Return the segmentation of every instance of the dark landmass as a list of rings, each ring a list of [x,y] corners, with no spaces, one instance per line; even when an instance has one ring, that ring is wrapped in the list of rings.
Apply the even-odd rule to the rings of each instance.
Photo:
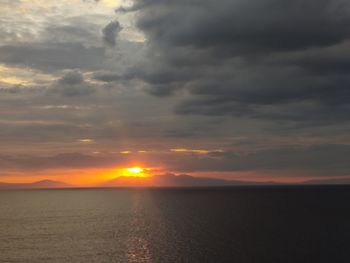
[[[309,180],[304,182],[304,184],[320,185],[349,185],[350,183],[350,178],[339,178],[337,179],[325,179]]]
[[[31,183],[1,183],[0,181],[0,189],[43,189],[62,188],[68,188],[73,187],[73,186],[63,182],[50,180],[41,180],[43,181],[39,181]]]
[[[195,177],[186,175],[163,174],[165,175],[156,175],[148,177],[119,177],[115,179],[109,181],[101,185],[103,187],[207,187],[214,186],[212,187],[221,186],[246,185],[258,184],[257,183],[247,182],[235,180],[229,180],[219,179],[200,177]]]
[[[350,185],[350,178],[326,179],[308,180],[301,183],[294,184],[270,182],[252,182],[236,180],[230,180],[201,177],[196,177],[184,174],[183,175],[167,174],[162,175],[157,175],[146,177],[127,177],[121,176],[106,182],[97,186],[86,186],[82,188],[99,187],[103,188],[126,187],[214,187],[237,186],[278,186],[286,185],[284,186],[293,185]],[[49,180],[44,180],[31,183],[4,183],[0,182],[0,189],[38,189],[77,188],[81,188],[80,186],[76,186],[65,183],[65,182]]]

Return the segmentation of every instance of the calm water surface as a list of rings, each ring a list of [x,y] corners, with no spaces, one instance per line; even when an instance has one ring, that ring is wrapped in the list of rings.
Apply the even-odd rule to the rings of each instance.
[[[136,262],[153,263],[182,262],[197,263],[242,262],[297,263],[308,262],[350,262],[350,187],[272,187],[264,188],[186,189],[170,189],[156,190],[146,189],[124,190],[120,189],[78,190],[50,190],[0,191],[0,262]]]

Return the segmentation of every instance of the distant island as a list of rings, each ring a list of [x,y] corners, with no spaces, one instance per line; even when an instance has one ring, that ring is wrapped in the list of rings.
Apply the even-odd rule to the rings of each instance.
[[[182,175],[176,175],[169,173],[167,174],[150,176],[146,177],[118,177],[102,184],[101,187],[165,187],[196,187],[225,186],[240,185],[253,184],[250,182],[238,181],[234,180],[230,180],[218,179],[202,177],[196,177],[184,174]]]
[[[75,186],[63,182],[50,180],[40,180],[42,181],[38,181],[31,183],[4,183],[0,182],[0,189],[47,189],[70,188]]]
[[[127,176],[121,176],[97,185],[84,186],[68,184],[64,182],[51,180],[43,180],[30,183],[6,183],[0,182],[0,189],[51,189],[74,188],[91,188],[89,187],[98,188],[106,188],[129,187],[213,187],[259,185],[286,185],[289,183],[263,182],[253,182],[249,181],[217,179],[204,177],[196,177],[184,174],[178,175],[168,173],[168,174],[148,176],[147,177]],[[350,184],[350,179],[346,178],[342,178],[340,179],[327,179],[307,180],[297,184],[304,185],[333,185]]]

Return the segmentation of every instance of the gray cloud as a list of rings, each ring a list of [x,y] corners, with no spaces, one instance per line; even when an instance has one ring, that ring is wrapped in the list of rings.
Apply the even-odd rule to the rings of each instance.
[[[112,82],[119,81],[125,79],[125,77],[122,77],[120,74],[110,73],[99,72],[94,74],[94,79],[104,82]]]
[[[244,153],[229,151],[224,152],[213,151],[206,154],[182,153],[150,153],[142,156],[142,160],[147,161],[147,165],[154,166],[164,165],[168,170],[176,172],[266,172],[273,174],[281,173],[285,176],[327,176],[329,177],[350,175],[350,168],[349,161],[350,149],[349,145],[329,145],[304,146],[287,146]],[[125,155],[121,154],[107,155],[89,155],[78,153],[63,153],[58,155],[48,156],[8,155],[0,155],[0,163],[4,170],[12,170],[31,169],[35,170],[62,169],[108,168],[120,165],[127,165],[129,161],[137,159],[137,155]]]
[[[333,45],[348,39],[350,22],[349,13],[349,2],[342,0],[311,0],[305,1],[299,0],[291,2],[286,0],[282,1],[273,0],[253,1],[232,1],[228,0],[210,1],[169,1],[170,3],[159,0],[137,0],[135,8],[141,10],[141,14],[138,25],[148,36],[152,40],[156,40],[160,43],[173,46],[193,46],[197,48],[213,48],[219,53],[224,52],[231,55],[239,55],[303,49],[313,47]]]
[[[50,43],[86,43],[88,42],[97,44],[100,39],[97,33],[99,26],[91,23],[89,23],[82,18],[78,17],[73,17],[75,18],[71,18],[67,21],[68,25],[51,25],[44,30],[41,37],[47,42]],[[88,17],[92,20],[94,18]]]
[[[114,166],[123,162],[125,162],[125,157],[121,156],[118,158],[110,156],[103,156],[105,157],[97,156],[87,155],[79,153],[63,153],[58,155],[48,156],[40,156],[18,155],[0,155],[0,163],[3,169],[26,170],[30,169],[33,170],[61,169],[63,169],[102,168],[100,167],[106,168]]]
[[[217,152],[213,151],[206,155],[186,153],[188,154],[173,154],[157,156],[153,156],[153,158],[164,164],[170,170],[177,172],[250,172],[255,171],[260,173],[275,174],[278,176],[330,176],[328,177],[350,175],[350,167],[349,163],[350,145],[337,145],[323,144],[325,145],[301,146],[291,145],[274,148],[257,150],[248,152],[231,151]]]
[[[350,38],[350,3],[342,0],[279,1],[275,0],[251,1],[172,1],[165,3],[159,0],[138,0],[131,10],[139,12],[137,25],[147,36],[149,45],[147,61],[130,69],[129,74],[148,83],[148,93],[158,96],[168,96],[183,88],[192,95],[175,109],[178,114],[194,114],[254,118],[272,120],[276,118],[304,122],[312,122],[323,118],[325,123],[332,120],[331,115],[346,122],[348,112],[350,79],[348,75],[350,68],[346,61]]]
[[[122,28],[118,21],[112,21],[104,27],[102,31],[103,35],[103,39],[105,43],[109,46],[114,47],[116,44],[116,39],[118,35],[118,34],[122,29]]]
[[[350,3],[345,0],[216,0],[135,0],[135,6],[118,8],[118,18],[126,29],[120,35],[121,25],[116,21],[110,22],[112,13],[101,14],[106,6],[99,7],[98,12],[86,12],[90,5],[78,12],[72,9],[82,6],[76,3],[67,14],[57,5],[57,11],[23,21],[8,17],[4,18],[11,26],[10,32],[6,23],[0,33],[5,39],[0,46],[0,63],[4,65],[1,72],[0,95],[1,151],[0,166],[18,169],[53,169],[107,167],[125,164],[126,156],[110,153],[131,150],[130,158],[139,157],[146,165],[165,168],[175,172],[225,172],[268,171],[292,175],[349,175],[348,158],[349,154],[350,74]],[[185,154],[169,152],[174,147],[213,149],[224,150],[205,154],[189,153]],[[144,34],[146,41],[142,42],[142,35],[130,36],[139,30]],[[92,139],[93,143],[79,143],[84,138]],[[138,150],[147,150],[141,156],[135,155]],[[104,48],[100,35],[107,46],[116,48]],[[137,29],[133,28],[134,24],[131,18],[135,18]],[[129,37],[141,42],[129,42]],[[24,83],[16,87],[11,83]],[[82,154],[100,152],[95,155]]]
[[[83,76],[81,72],[77,70],[73,70],[71,71],[67,71],[64,76],[61,77],[53,87],[49,89],[50,92],[57,93],[63,96],[73,97],[74,96],[82,96],[89,95],[95,92],[95,90],[91,85],[86,82],[85,81]]]
[[[77,68],[86,69],[96,69],[101,67],[105,56],[105,52],[104,48],[96,47],[85,47],[84,45],[77,43],[59,43],[55,44],[49,43],[28,43],[28,44],[0,46],[0,62],[17,66],[29,67],[45,71],[51,71],[65,69],[73,69]]]
[[[22,90],[22,88],[18,85],[1,85],[0,89],[0,93],[15,94],[17,94],[21,92]],[[3,87],[4,86],[6,87]]]
[[[76,85],[80,84],[84,82],[84,78],[80,71],[68,71],[61,79],[60,78],[58,82],[63,85]]]

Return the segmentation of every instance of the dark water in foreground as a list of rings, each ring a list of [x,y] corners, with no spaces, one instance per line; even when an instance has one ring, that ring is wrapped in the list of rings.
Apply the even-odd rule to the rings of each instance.
[[[0,191],[0,262],[143,262],[148,263],[187,262],[191,263],[244,262],[294,263],[308,262],[350,262],[350,187],[276,187],[272,188],[249,188],[153,190],[41,190],[19,191]]]

